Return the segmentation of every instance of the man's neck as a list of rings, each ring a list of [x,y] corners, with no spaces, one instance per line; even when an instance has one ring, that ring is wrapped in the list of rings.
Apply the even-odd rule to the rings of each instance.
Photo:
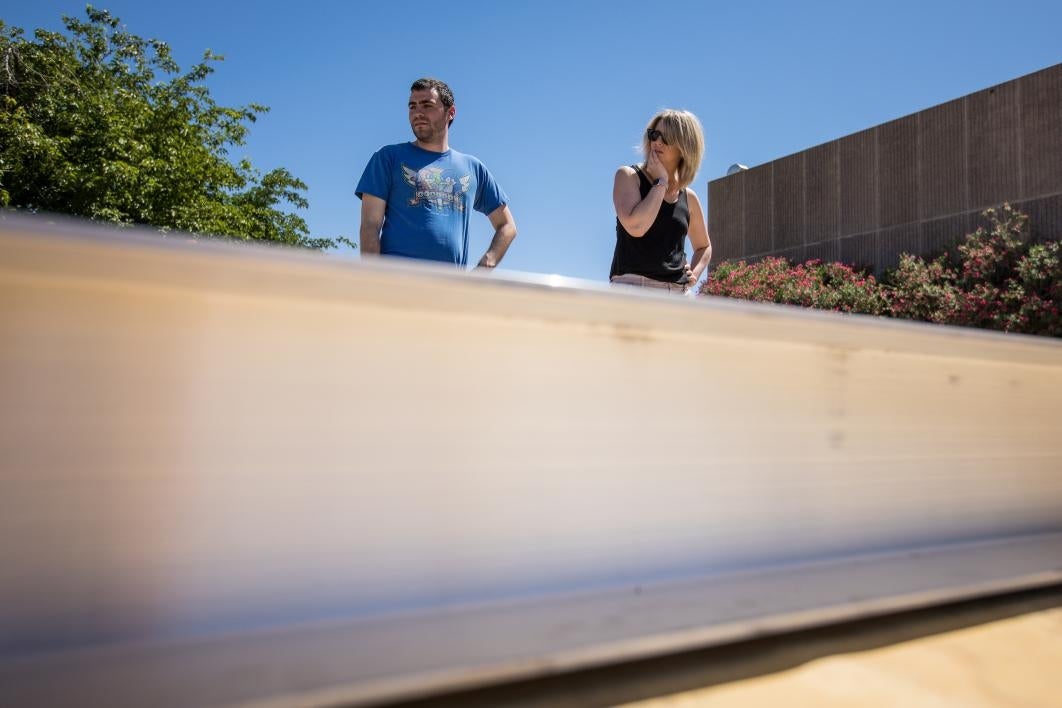
[[[448,140],[445,138],[434,142],[429,142],[418,140],[414,141],[414,144],[421,149],[432,152],[443,153],[448,150]]]

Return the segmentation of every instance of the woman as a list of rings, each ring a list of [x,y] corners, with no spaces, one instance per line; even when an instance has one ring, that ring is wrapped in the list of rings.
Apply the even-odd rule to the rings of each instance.
[[[666,109],[651,118],[642,141],[644,160],[641,164],[619,167],[615,176],[613,197],[617,218],[617,240],[610,273],[610,282],[659,288],[682,293],[692,288],[707,267],[711,257],[711,246],[698,196],[688,187],[698,170],[705,150],[701,124],[691,112]],[[685,243],[687,235],[693,248],[692,265],[686,260]]]

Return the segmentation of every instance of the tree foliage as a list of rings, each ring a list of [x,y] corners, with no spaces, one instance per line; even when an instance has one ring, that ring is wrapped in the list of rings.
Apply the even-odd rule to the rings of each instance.
[[[282,167],[262,174],[247,160],[230,161],[229,149],[244,144],[250,125],[268,108],[254,103],[236,108],[217,105],[204,82],[223,57],[206,50],[200,63],[183,73],[165,42],[132,35],[108,11],[86,7],[87,21],[63,17],[66,34],[38,29],[30,40],[21,29],[0,22],[0,205],[83,216],[105,222],[152,225],[160,228],[318,248],[337,245],[333,239],[311,238],[305,220],[284,208],[306,209],[305,184]]]

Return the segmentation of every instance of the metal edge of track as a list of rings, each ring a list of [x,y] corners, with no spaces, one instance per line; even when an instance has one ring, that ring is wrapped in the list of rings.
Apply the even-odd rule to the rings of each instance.
[[[1062,534],[1039,535],[788,566],[674,582],[417,612],[362,620],[278,628],[246,634],[155,644],[147,643],[28,658],[0,665],[0,684],[18,705],[237,705],[250,706],[369,705],[595,667],[991,595],[1062,583]]]

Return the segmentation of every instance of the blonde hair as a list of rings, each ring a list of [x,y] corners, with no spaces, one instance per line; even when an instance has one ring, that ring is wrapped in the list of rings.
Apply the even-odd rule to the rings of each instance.
[[[682,190],[692,183],[699,169],[704,153],[704,144],[703,131],[700,121],[692,112],[670,109],[664,109],[653,116],[646,126],[646,130],[655,129],[662,133],[667,143],[677,148],[680,154],[680,160],[677,171],[678,185]],[[643,155],[648,158],[650,147],[646,133],[643,133],[642,140]]]

